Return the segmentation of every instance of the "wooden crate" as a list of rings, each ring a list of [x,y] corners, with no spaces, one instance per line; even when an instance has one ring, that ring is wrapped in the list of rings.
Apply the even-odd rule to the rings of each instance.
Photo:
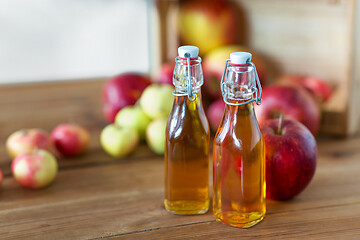
[[[242,32],[246,34],[246,39],[240,39],[239,43],[244,44],[265,56],[278,72],[285,73],[312,75],[324,78],[335,86],[334,93],[331,99],[322,106],[323,110],[321,128],[321,133],[326,134],[347,136],[355,134],[360,128],[360,0],[233,0],[235,4],[241,8],[247,23]],[[158,0],[153,7],[151,17],[152,48],[153,64],[152,69],[156,72],[162,62],[173,59],[176,55],[177,47],[181,44],[177,36],[176,18],[179,8],[179,1]]]

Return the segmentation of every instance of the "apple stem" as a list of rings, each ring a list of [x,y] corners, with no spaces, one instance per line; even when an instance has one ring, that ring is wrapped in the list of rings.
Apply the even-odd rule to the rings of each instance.
[[[282,130],[283,115],[281,113],[279,117],[279,122],[277,132],[279,134],[281,134]]]

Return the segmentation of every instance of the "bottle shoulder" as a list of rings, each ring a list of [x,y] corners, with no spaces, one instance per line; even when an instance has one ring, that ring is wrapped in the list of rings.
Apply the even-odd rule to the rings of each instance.
[[[231,118],[231,116],[226,116],[226,112],[221,122],[217,132],[214,139],[214,143],[218,145],[227,144],[231,144],[240,146],[247,145],[251,146],[259,142],[259,141],[263,141],[263,137],[258,123],[255,117],[241,117]]]
[[[185,137],[189,138],[196,133],[197,134],[208,135],[209,137],[210,131],[208,121],[204,111],[202,105],[197,106],[193,106],[193,104],[180,103],[176,104],[175,102],[168,119],[167,127],[166,132],[168,136],[172,138]]]

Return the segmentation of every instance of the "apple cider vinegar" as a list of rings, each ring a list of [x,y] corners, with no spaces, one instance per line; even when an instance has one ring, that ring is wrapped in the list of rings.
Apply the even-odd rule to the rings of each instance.
[[[221,84],[223,97],[226,104],[223,118],[215,137],[214,141],[213,158],[213,207],[214,215],[216,220],[233,226],[245,228],[253,226],[263,219],[266,211],[265,194],[265,164],[264,141],[254,111],[254,100],[259,105],[261,101],[261,87],[256,72],[255,66],[250,62],[252,54],[240,52],[242,53],[232,53],[230,59],[230,63],[227,61],[223,78]],[[256,88],[255,78],[258,85]]]
[[[203,83],[203,79],[201,65],[201,59],[198,55],[198,48],[191,46],[179,47],[179,57],[176,58],[176,64],[174,72],[173,82],[175,86],[174,96],[174,103],[168,121],[166,131],[165,164],[165,195],[164,204],[167,211],[176,214],[202,214],[207,212],[209,207],[209,144],[210,140],[209,133],[209,126],[204,111],[201,98],[201,92],[200,88]]]

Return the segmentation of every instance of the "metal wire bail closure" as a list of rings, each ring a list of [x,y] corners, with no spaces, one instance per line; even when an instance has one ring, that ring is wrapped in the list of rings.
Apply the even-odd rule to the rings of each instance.
[[[260,82],[255,65],[249,60],[247,63],[251,65],[254,69],[255,73],[256,83],[257,87],[254,87],[253,90],[255,94],[255,98],[249,100],[245,102],[239,103],[232,103],[227,101],[227,93],[224,87],[225,83],[224,78],[225,80],[226,73],[228,69],[228,64],[230,61],[230,59],[227,59],[225,65],[224,71],[221,80],[220,85],[223,98],[224,102],[227,104],[235,106],[245,105],[255,101],[257,105],[260,105],[262,101],[262,88]]]
[[[185,55],[184,55],[187,60],[188,70],[188,81],[187,88],[188,94],[188,98],[190,101],[194,101],[196,100],[196,96],[197,95],[193,94],[192,90],[191,81],[191,75],[190,58],[190,53],[185,53]]]

